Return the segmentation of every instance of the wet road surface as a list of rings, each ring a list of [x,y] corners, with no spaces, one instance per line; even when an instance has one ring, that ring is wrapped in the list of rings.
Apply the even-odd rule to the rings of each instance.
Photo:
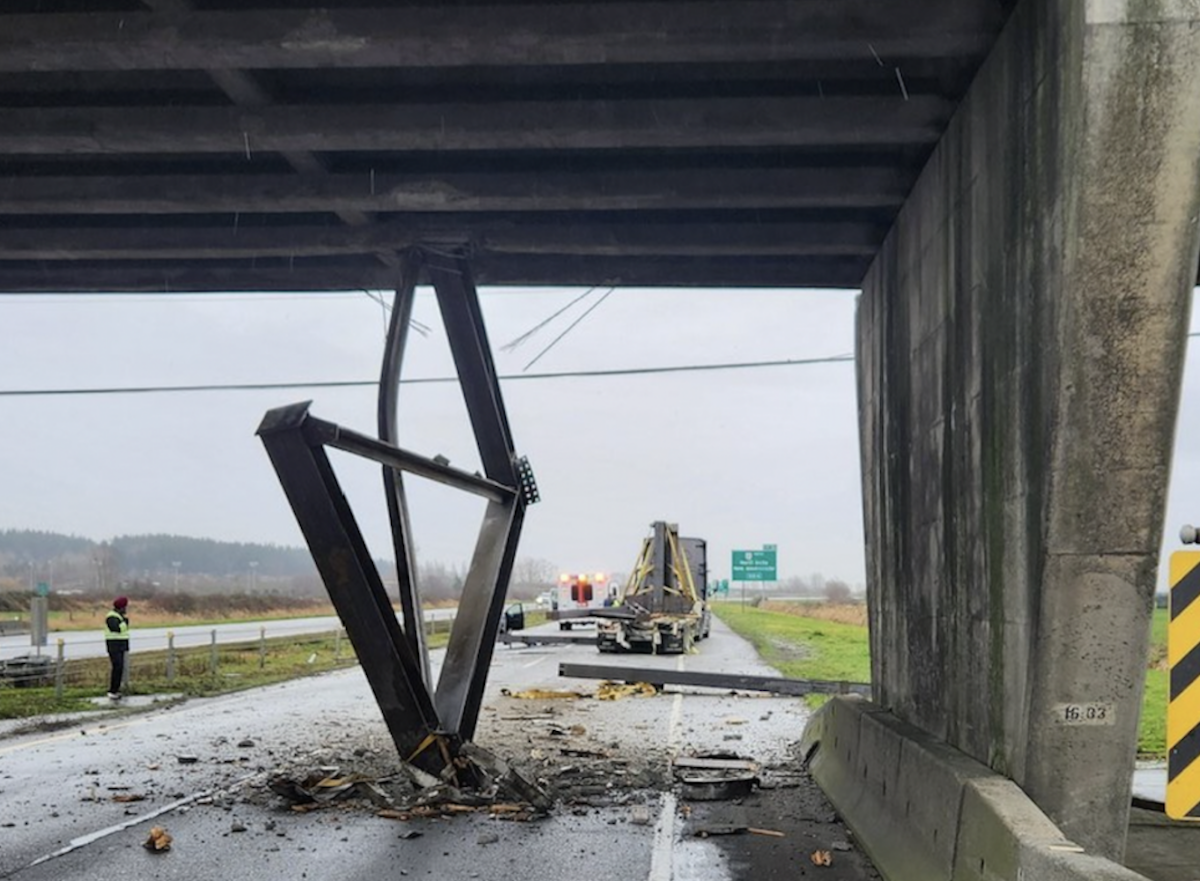
[[[523,881],[581,876],[633,880],[822,877],[829,880],[876,878],[819,792],[801,772],[792,751],[808,713],[801,700],[690,689],[621,700],[526,700],[501,693],[537,688],[594,693],[597,682],[558,678],[559,661],[677,667],[771,675],[750,646],[718,623],[696,656],[601,656],[589,645],[497,649],[476,739],[556,787],[603,766],[606,770],[592,797],[564,799],[548,819],[506,823],[481,814],[400,822],[340,804],[306,814],[294,814],[265,796],[264,779],[277,767],[346,767],[358,761],[395,762],[395,752],[361,671],[355,669],[144,713],[112,716],[60,731],[0,738],[0,879],[162,878],[493,878],[518,874]],[[670,757],[714,750],[733,751],[766,765],[777,785],[735,802],[686,802],[670,787]],[[154,824],[165,826],[175,839],[170,853],[153,855],[140,846]],[[783,836],[747,834],[700,839],[697,830],[731,825],[764,828]],[[829,850],[834,865],[817,869],[810,861],[813,850]],[[610,756],[591,765],[572,756],[579,752]]]

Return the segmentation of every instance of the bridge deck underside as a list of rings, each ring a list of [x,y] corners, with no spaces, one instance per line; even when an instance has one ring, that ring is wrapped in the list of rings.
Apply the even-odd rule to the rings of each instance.
[[[0,12],[0,291],[344,289],[395,285],[397,249],[418,243],[469,253],[480,283],[857,287],[891,222],[1008,15],[1012,3],[996,0],[839,0],[645,0],[641,2],[375,2],[325,8],[274,0],[12,0]]]

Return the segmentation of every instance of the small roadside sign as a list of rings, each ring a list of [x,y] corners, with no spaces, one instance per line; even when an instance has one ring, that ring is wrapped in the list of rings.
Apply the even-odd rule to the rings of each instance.
[[[48,596],[50,592],[49,583],[41,581],[37,583],[35,592],[37,596],[42,597]]]
[[[764,582],[777,581],[776,550],[736,550],[732,552],[731,581],[759,581]]]

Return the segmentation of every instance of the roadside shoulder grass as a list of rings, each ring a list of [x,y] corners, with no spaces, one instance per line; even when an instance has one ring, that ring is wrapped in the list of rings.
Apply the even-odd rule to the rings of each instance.
[[[762,659],[790,678],[796,678],[859,682],[869,682],[870,672],[868,633],[866,627],[806,617],[800,615],[742,607],[736,602],[713,603],[713,611],[737,633],[751,642]]]
[[[870,682],[869,640],[867,627],[807,617],[804,605],[798,604],[782,610],[768,610],[750,607],[744,608],[735,602],[717,602],[712,605],[713,611],[737,633],[752,643],[762,659],[790,678]],[[1168,676],[1166,656],[1167,609],[1155,609],[1152,621],[1151,642],[1139,732],[1138,753],[1140,758],[1160,759],[1166,756],[1166,713]],[[824,699],[810,696],[807,702],[817,706]]]

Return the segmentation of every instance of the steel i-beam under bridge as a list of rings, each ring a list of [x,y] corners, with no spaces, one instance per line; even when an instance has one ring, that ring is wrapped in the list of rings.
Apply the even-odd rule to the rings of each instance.
[[[437,775],[456,772],[460,745],[473,736],[526,506],[539,500],[529,461],[516,455],[469,267],[463,259],[412,249],[401,256],[402,279],[393,308],[380,385],[378,411],[380,440],[311,416],[307,402],[270,411],[258,430],[338,613],[355,648],[401,757]],[[404,347],[418,276],[424,269],[438,300],[485,474],[469,473],[394,446],[398,431],[397,398]],[[435,688],[430,671],[403,476],[407,472],[486,498],[487,506],[451,633],[441,674]],[[336,449],[381,463],[395,549],[403,623],[402,628],[325,449]]]

